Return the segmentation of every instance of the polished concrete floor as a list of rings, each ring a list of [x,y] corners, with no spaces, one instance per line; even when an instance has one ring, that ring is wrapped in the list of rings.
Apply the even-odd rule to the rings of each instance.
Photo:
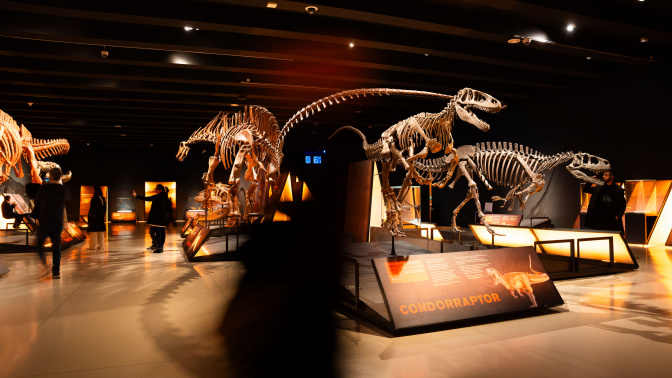
[[[0,253],[0,258],[12,271],[0,278],[0,377],[197,377],[224,376],[233,362],[229,361],[218,328],[245,272],[240,262],[187,263],[179,251],[181,240],[174,229],[168,236],[164,254],[153,254],[144,249],[151,244],[141,223],[138,229],[128,227],[110,230],[104,251],[86,250],[86,244],[75,245],[63,253],[60,281],[39,277],[40,263],[36,253]],[[633,247],[641,269],[620,274],[555,282],[566,304],[544,315],[512,318],[502,321],[402,337],[388,337],[354,321],[335,314],[334,326],[338,347],[335,358],[339,376],[347,377],[672,377],[672,249]],[[302,363],[302,355],[296,355],[296,363]]]

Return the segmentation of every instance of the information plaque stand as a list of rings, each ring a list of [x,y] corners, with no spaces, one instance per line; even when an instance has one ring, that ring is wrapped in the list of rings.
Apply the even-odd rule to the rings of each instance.
[[[428,254],[374,258],[372,262],[390,324],[378,324],[392,333],[472,319],[558,306],[564,303],[554,284],[548,275],[532,247],[457,252],[446,254]]]

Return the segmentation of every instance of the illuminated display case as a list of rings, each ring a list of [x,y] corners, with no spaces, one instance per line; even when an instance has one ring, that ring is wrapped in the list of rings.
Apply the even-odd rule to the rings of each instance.
[[[133,198],[121,197],[123,198],[117,198],[116,203],[116,211],[112,213],[111,218],[111,222],[133,222],[137,221],[136,212],[134,211]]]
[[[654,244],[665,244],[666,241],[672,227],[672,222],[668,221],[669,216],[662,217],[663,210],[667,200],[672,184],[672,180],[626,180],[625,185],[626,207],[625,219],[626,237],[629,243],[649,244],[655,232],[658,240]]]

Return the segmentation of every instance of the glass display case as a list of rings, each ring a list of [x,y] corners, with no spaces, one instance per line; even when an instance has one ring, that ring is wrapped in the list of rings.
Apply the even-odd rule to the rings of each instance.
[[[626,201],[625,221],[626,237],[629,243],[648,244],[654,234],[662,231],[655,232],[656,227],[665,227],[666,229],[661,232],[668,236],[670,232],[670,227],[665,225],[667,222],[661,222],[661,214],[672,184],[672,180],[627,180],[624,185]]]
[[[116,199],[116,211],[112,213],[111,220],[113,222],[134,222],[137,220],[136,213],[134,210],[134,199],[129,197],[122,197]]]

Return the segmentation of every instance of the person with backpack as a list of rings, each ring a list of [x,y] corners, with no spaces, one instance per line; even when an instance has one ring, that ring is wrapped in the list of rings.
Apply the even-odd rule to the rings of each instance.
[[[155,191],[157,194],[150,196],[137,195],[134,190],[131,191],[131,195],[140,200],[152,202],[147,220],[147,222],[150,226],[150,237],[153,233],[154,238],[152,238],[153,246],[155,246],[154,253],[162,253],[165,241],[166,230],[170,209],[170,202],[164,186],[160,184],[156,184]]]

